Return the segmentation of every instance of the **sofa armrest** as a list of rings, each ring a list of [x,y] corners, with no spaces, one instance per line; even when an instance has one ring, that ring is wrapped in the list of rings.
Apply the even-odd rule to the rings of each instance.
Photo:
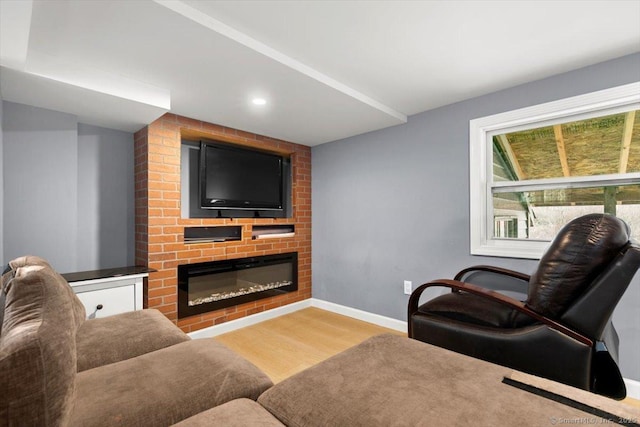
[[[154,309],[144,309],[85,321],[78,331],[76,337],[78,372],[128,359],[189,340],[191,339],[160,312]]]

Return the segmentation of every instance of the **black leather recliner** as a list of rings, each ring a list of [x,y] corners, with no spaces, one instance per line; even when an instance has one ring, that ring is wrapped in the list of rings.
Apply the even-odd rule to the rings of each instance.
[[[472,267],[459,272],[453,280],[436,280],[420,286],[411,295],[408,306],[408,337],[617,399],[626,397],[626,389],[617,364],[618,336],[611,322],[613,311],[640,266],[640,247],[630,240],[630,229],[621,219],[605,214],[591,214],[576,219],[564,226],[541,259],[536,270],[531,276],[509,270],[487,266]],[[452,288],[452,292],[435,298],[421,305],[419,299],[424,290],[435,286]],[[526,301],[521,301],[482,287],[497,283],[503,289],[517,289],[526,294]]]

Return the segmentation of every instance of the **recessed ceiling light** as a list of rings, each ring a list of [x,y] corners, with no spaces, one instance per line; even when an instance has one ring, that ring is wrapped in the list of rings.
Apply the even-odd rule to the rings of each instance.
[[[254,98],[252,101],[253,104],[258,105],[264,105],[266,104],[266,100],[263,98]]]

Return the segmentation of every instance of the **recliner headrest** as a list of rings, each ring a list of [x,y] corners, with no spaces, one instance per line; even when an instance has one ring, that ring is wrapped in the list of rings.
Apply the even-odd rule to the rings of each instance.
[[[562,314],[576,297],[598,276],[629,241],[630,237],[630,230],[627,224],[617,217],[606,214],[589,214],[573,220],[561,229],[546,252],[541,259],[537,269],[530,277],[527,305],[535,311],[548,317],[556,318]]]

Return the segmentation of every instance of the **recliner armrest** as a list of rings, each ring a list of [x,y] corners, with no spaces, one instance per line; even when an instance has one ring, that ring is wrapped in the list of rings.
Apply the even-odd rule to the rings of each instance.
[[[462,292],[467,292],[483,298],[486,298],[507,306],[533,318],[538,321],[547,325],[547,326],[591,347],[593,347],[593,341],[581,334],[559,323],[532,310],[522,302],[515,299],[491,290],[480,287],[472,284],[450,279],[440,279],[423,284],[415,289],[411,294],[408,305],[408,336],[412,337],[411,315],[417,311],[420,297],[423,292],[428,288],[437,286],[450,288],[455,291]]]
[[[486,265],[477,265],[461,270],[453,279],[463,282],[470,283],[486,288],[488,288],[524,301],[527,297],[530,275],[508,269]]]
[[[490,272],[513,277],[526,281],[530,280],[530,275],[517,271],[499,267],[487,265],[476,265],[464,269],[459,272],[453,279],[458,280],[466,274],[473,271],[483,271]]]

